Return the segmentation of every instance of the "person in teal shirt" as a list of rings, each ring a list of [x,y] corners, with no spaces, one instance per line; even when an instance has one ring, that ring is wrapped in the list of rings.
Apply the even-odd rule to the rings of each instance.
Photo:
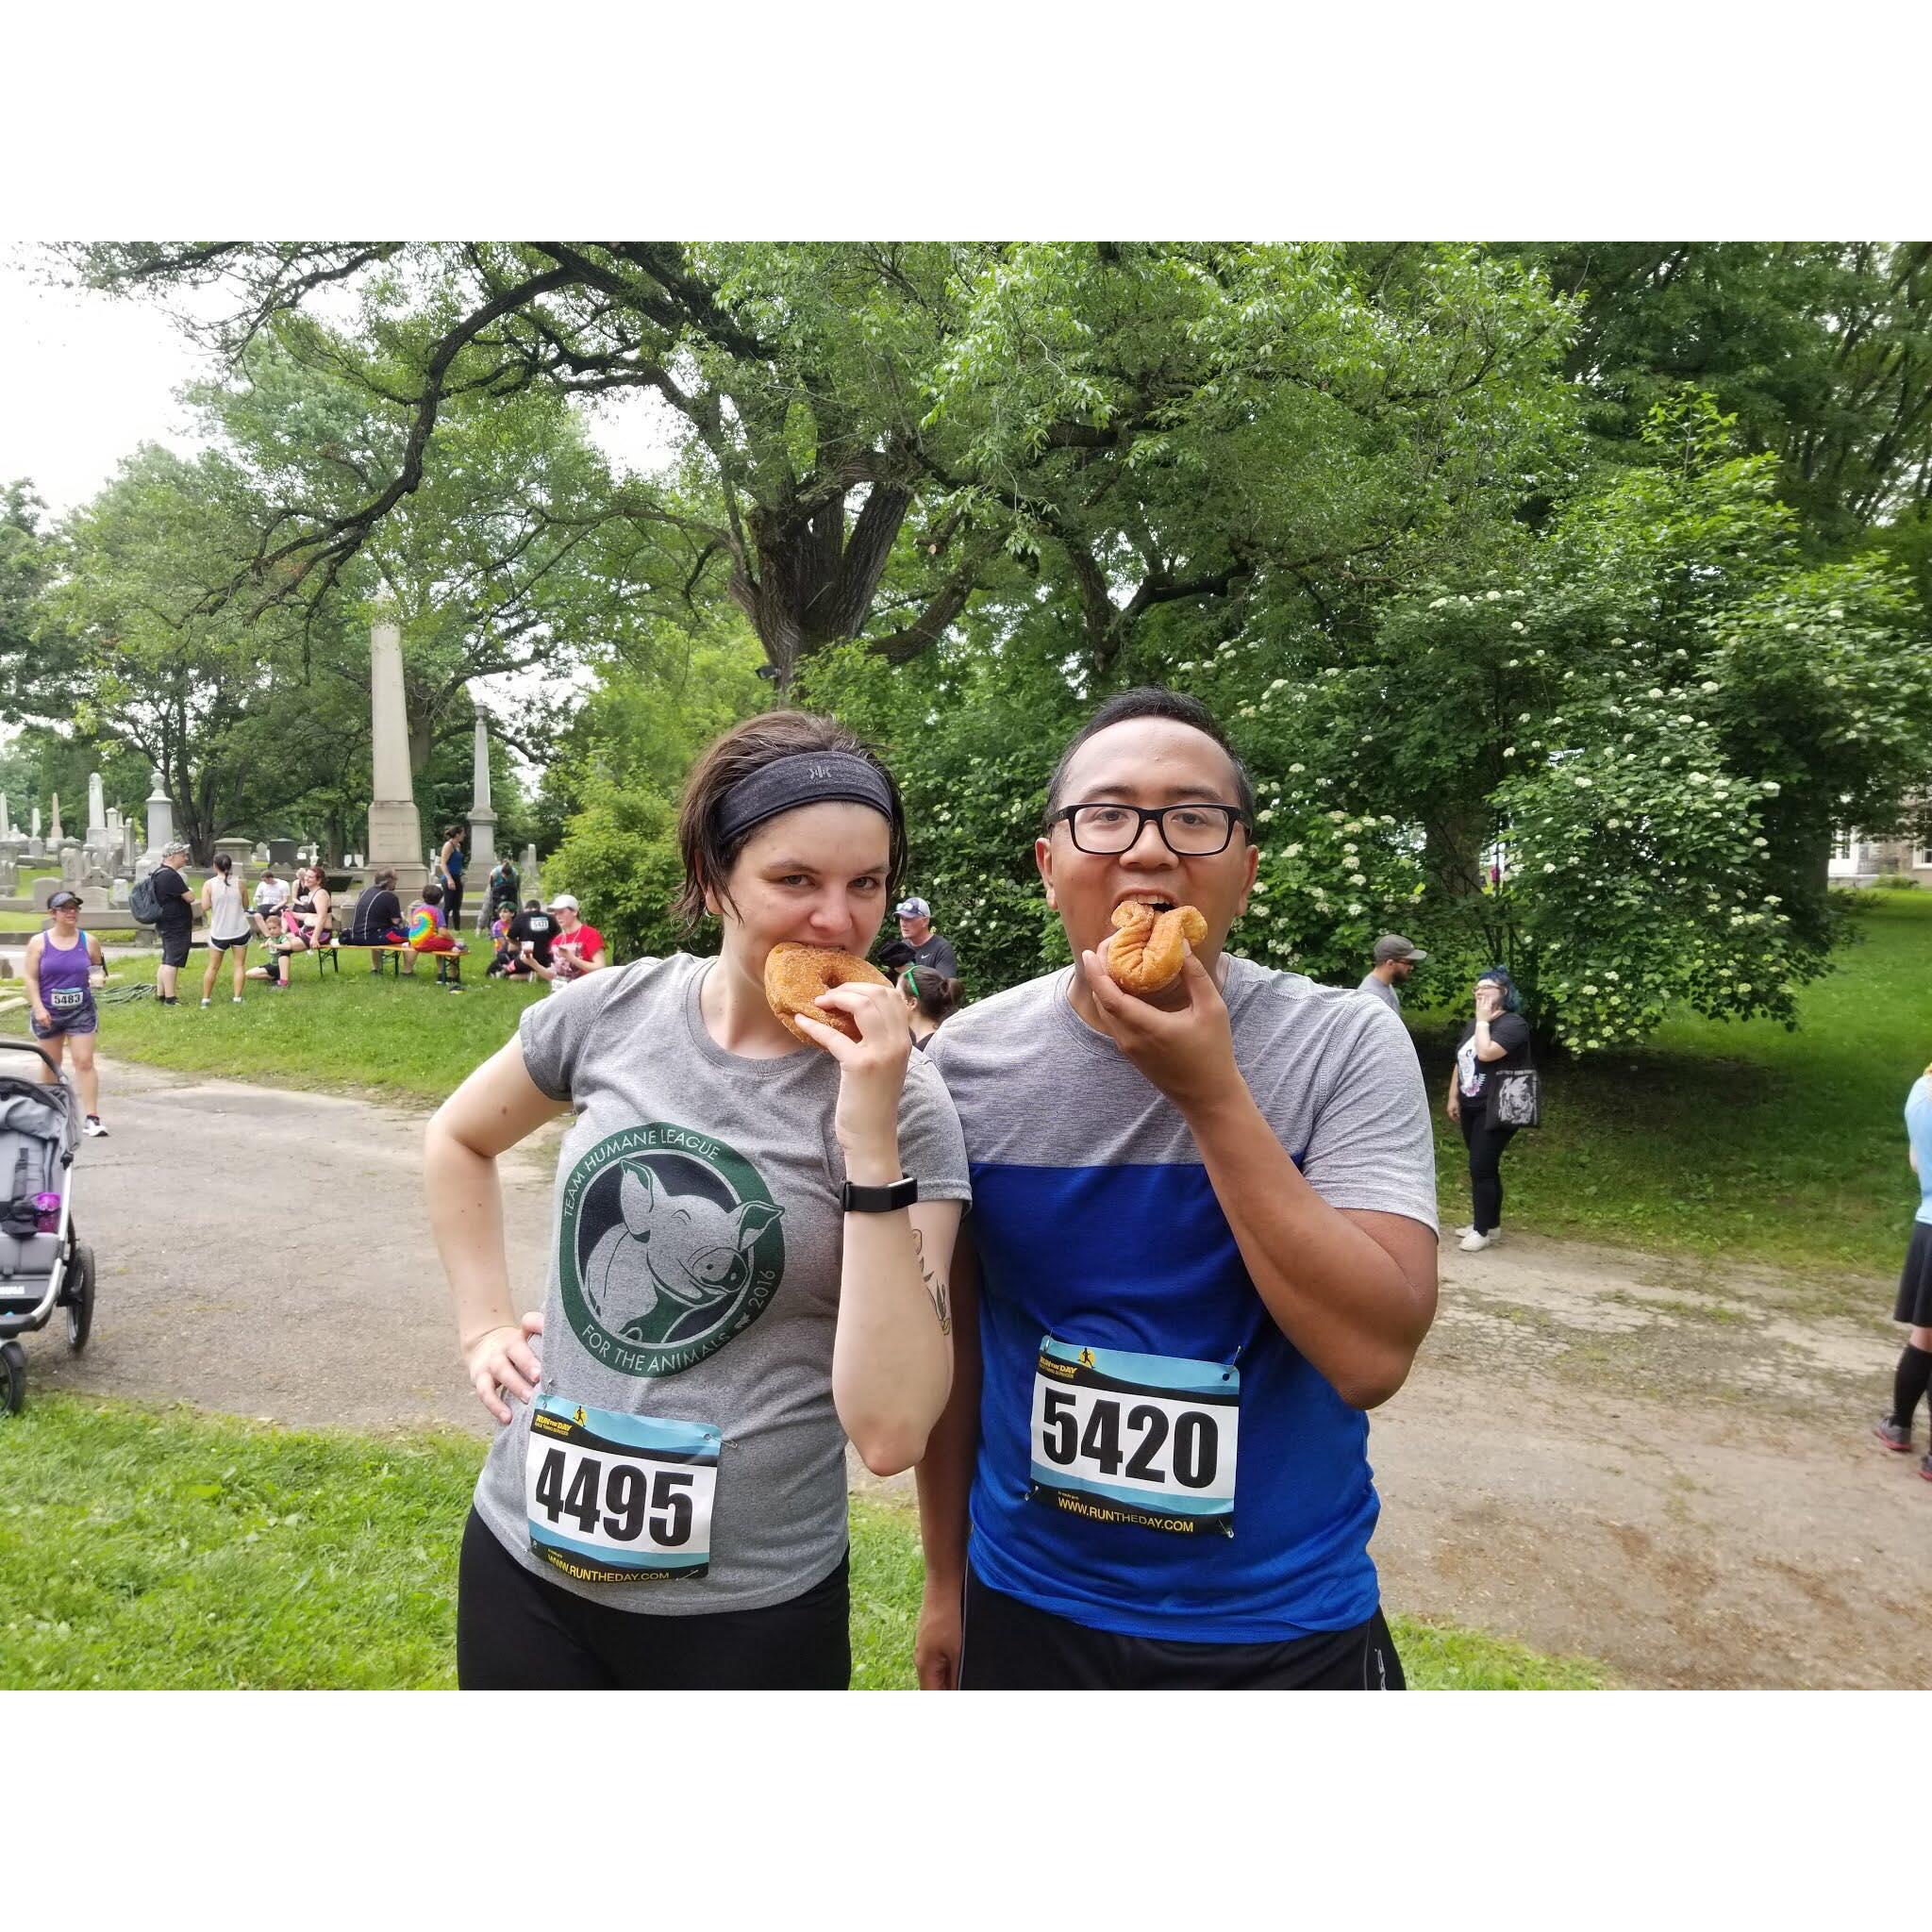
[[[1911,1452],[1914,1413],[1932,1380],[1932,1065],[1908,1092],[1905,1109],[1909,1162],[1920,1182],[1921,1196],[1894,1309],[1894,1320],[1909,1325],[1909,1333],[1897,1365],[1892,1409],[1874,1425],[1874,1432],[1887,1447],[1903,1454]],[[1921,1460],[1920,1475],[1932,1482],[1932,1453]]]

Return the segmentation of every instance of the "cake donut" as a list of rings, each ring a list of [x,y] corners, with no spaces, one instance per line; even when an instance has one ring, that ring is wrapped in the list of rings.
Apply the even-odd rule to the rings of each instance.
[[[817,996],[846,983],[891,984],[885,974],[868,961],[844,951],[785,941],[770,949],[764,972],[764,992],[774,1015],[803,1043],[821,1045],[795,1023],[794,1016],[803,1012],[857,1042],[861,1037],[854,1018],[839,1009],[815,1007]]]
[[[1142,997],[1163,991],[1180,975],[1185,957],[1184,944],[1197,946],[1207,938],[1207,923],[1196,908],[1183,905],[1159,912],[1145,904],[1128,901],[1116,908],[1112,920],[1116,931],[1102,952],[1109,976],[1123,991]]]

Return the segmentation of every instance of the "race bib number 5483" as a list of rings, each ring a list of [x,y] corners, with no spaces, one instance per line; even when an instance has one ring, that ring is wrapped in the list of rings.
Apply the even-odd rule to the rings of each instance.
[[[1034,1386],[1031,1420],[1030,1494],[1034,1499],[1091,1521],[1141,1526],[1174,1534],[1233,1533],[1239,1415],[1240,1373],[1229,1365],[1083,1346],[1045,1337],[1041,1341]]]
[[[706,1574],[722,1433],[711,1425],[667,1421],[577,1406],[545,1395],[533,1405],[526,1459],[526,1510],[533,1552],[578,1582],[652,1581]]]

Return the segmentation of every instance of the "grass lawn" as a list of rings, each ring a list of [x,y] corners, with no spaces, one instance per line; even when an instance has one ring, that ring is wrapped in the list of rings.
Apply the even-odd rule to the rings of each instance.
[[[375,1436],[285,1432],[178,1407],[158,1410],[76,1397],[43,1396],[0,1425],[0,1688],[407,1688],[452,1686],[458,1548],[482,1445],[456,1433]],[[856,1499],[852,1507],[854,1689],[911,1689],[911,1649],[923,1575],[915,1524],[903,1508]],[[1396,1618],[1391,1621],[1410,1682],[1419,1688],[1591,1689],[1607,1681],[1597,1665],[1547,1657],[1497,1638]]]
[[[1609,1053],[1544,1068],[1544,1126],[1517,1135],[1505,1158],[1506,1224],[1541,1233],[1781,1265],[1827,1280],[1850,1272],[1896,1277],[1920,1194],[1907,1160],[1902,1111],[1908,1089],[1932,1057],[1932,893],[1878,893],[1857,921],[1859,942],[1836,954],[1833,972],[1799,994],[1797,1032],[1765,1020],[1727,1024],[1692,1017],[1671,1020],[1638,1052]],[[1459,1024],[1424,1014],[1413,1023],[1436,1116],[1442,1219],[1446,1226],[1468,1220],[1467,1158],[1457,1130],[1441,1115]],[[1829,1298],[1846,1307],[1872,1307],[1871,1285],[1855,1281]]]
[[[242,1008],[231,1006],[227,975],[218,977],[212,1008],[198,1008],[205,954],[197,950],[179,977],[180,1007],[163,1009],[151,999],[101,1007],[100,1051],[187,1073],[437,1104],[513,1032],[522,1008],[543,990],[483,977],[489,953],[474,951],[465,961],[466,990],[458,995],[436,989],[434,961],[422,961],[415,978],[374,977],[360,957],[348,957],[319,979],[313,958],[291,959],[290,990],[274,993],[263,981],[247,981]],[[153,980],[154,962],[146,958],[111,961],[109,989]],[[8,1031],[27,1032],[24,1008],[0,1016]]]

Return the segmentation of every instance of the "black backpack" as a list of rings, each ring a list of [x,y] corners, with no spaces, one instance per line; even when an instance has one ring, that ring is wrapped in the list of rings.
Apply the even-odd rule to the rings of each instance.
[[[161,911],[160,901],[152,881],[152,875],[136,880],[129,892],[128,908],[135,920],[142,924],[151,926],[158,924]]]

